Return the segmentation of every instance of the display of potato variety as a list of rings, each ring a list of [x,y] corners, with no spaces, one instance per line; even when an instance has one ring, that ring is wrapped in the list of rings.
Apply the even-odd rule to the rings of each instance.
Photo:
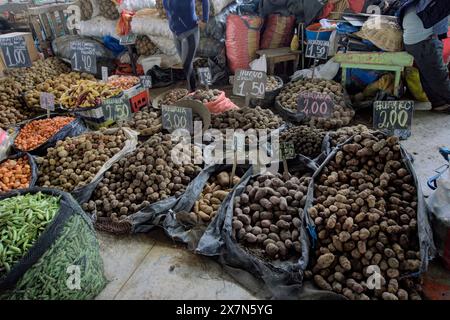
[[[223,171],[211,177],[208,181],[199,197],[195,202],[191,212],[189,214],[189,221],[195,224],[208,224],[216,215],[222,203],[231,191],[233,186],[237,185],[240,181],[240,177],[236,175],[232,177],[230,172]]]
[[[420,299],[420,284],[406,276],[419,271],[421,265],[418,236],[417,215],[417,194],[413,177],[403,162],[397,137],[386,138],[381,134],[364,133],[355,136],[352,143],[344,145],[334,158],[323,170],[315,186],[315,203],[308,211],[316,226],[318,234],[318,245],[314,259],[310,265],[314,281],[322,289],[335,291],[351,299],[374,299],[395,300]],[[368,288],[370,277],[375,271],[378,266],[381,288],[374,290]]]
[[[270,92],[280,88],[282,85],[282,84],[277,77],[273,76],[268,76],[267,78],[266,85],[266,89],[265,87],[266,92]]]
[[[172,105],[176,103],[178,101],[186,97],[189,93],[187,89],[174,89],[164,94],[164,95],[162,99],[158,101],[158,106],[161,107],[164,105]]]
[[[343,88],[339,83],[330,80],[314,79],[305,79],[288,83],[277,97],[276,100],[284,108],[295,112],[297,111],[298,97],[303,92],[313,92],[327,94],[329,95],[334,103],[334,108],[332,112],[331,118],[311,117],[309,124],[312,126],[327,129],[337,128],[348,125],[354,116],[354,112],[351,108],[347,108],[346,105]]]
[[[79,80],[85,79],[86,80],[95,80],[95,76],[85,73],[71,72],[66,74],[62,74],[56,77],[47,80],[42,83],[38,84],[34,89],[25,93],[25,99],[28,107],[40,108],[40,96],[41,92],[45,92],[53,94],[55,97],[55,103],[60,104],[61,102],[60,100],[63,94],[73,86],[77,84]]]
[[[29,194],[11,197],[0,201],[0,239],[2,239],[0,245],[0,277],[2,277],[7,273],[24,257],[59,211],[59,198],[38,193],[33,195]]]
[[[16,148],[22,151],[30,151],[35,149],[46,142],[53,136],[57,133],[65,126],[76,119],[72,117],[67,117],[59,116],[57,117],[31,121],[24,126],[20,131],[15,140],[14,144]]]
[[[120,15],[115,3],[113,1],[109,0],[98,0],[99,7],[100,11],[100,14],[104,17],[110,20],[114,20],[119,19]]]
[[[161,116],[161,112],[159,109],[155,109],[148,107],[146,107],[137,112],[133,114],[131,119],[127,121],[126,126],[138,132],[142,136],[150,136],[157,133],[161,132],[162,128]]]
[[[19,122],[26,120],[29,115],[22,107],[21,102],[16,98],[20,95],[21,89],[20,84],[8,77],[0,78],[0,128],[6,129],[8,127],[14,125]]]
[[[160,52],[157,46],[152,42],[148,36],[142,35],[144,36],[138,36],[136,40],[136,49],[139,56],[143,55],[144,56],[151,56],[156,54]]]
[[[23,156],[23,157],[15,159],[7,159],[0,163],[0,192],[7,192],[16,189],[21,189],[28,188],[31,181],[31,167],[27,156]]]
[[[94,107],[100,104],[102,100],[117,96],[123,91],[108,84],[89,80],[80,80],[77,84],[73,86],[62,95],[60,99],[62,106],[67,109],[71,109],[86,108]]]
[[[202,103],[208,103],[216,101],[223,92],[217,89],[210,89],[208,90],[198,89],[191,95],[187,98],[192,99],[198,101]]]
[[[271,110],[259,107],[254,108],[246,107],[238,109],[233,109],[220,114],[215,115],[212,119],[211,127],[222,130],[227,129],[241,129],[245,130],[250,129],[277,129],[284,123],[280,116],[274,114]]]
[[[140,83],[140,79],[138,77],[134,76],[125,76],[113,75],[108,78],[108,82],[107,82],[111,87],[116,88],[123,90],[127,90],[135,86]]]
[[[199,173],[200,168],[190,163],[185,165],[174,163],[171,152],[172,148],[176,146],[176,142],[172,141],[171,135],[158,134],[153,136],[130,155],[116,163],[107,171],[95,191],[91,199],[88,203],[83,204],[83,209],[91,213],[96,213],[98,217],[108,217],[115,221],[126,218],[127,216],[137,212],[149,205],[172,196],[180,196],[194,177]]]
[[[339,128],[338,130],[329,132],[331,146],[334,147],[345,142],[350,138],[356,134],[369,133],[373,131],[365,126],[360,124],[355,126]]]
[[[31,67],[27,68],[13,68],[5,70],[5,74],[11,77],[21,85],[21,92],[31,91],[36,85],[61,74],[70,72],[70,67],[61,60],[55,57],[51,57],[44,60],[38,60],[34,62]]]
[[[314,158],[320,154],[322,149],[322,144],[326,134],[323,130],[306,126],[297,126],[289,128],[288,130],[282,132],[280,136],[280,143],[291,142],[294,146],[296,154],[301,154],[308,157]]]
[[[46,156],[37,158],[37,162],[39,166],[39,174],[38,185],[44,187],[49,187],[58,189],[69,192],[89,184],[94,176],[98,173],[105,162],[123,149],[126,139],[123,130],[118,130],[113,134],[107,134],[103,130],[88,133],[77,137],[71,137],[58,141],[55,147],[48,149]]]
[[[91,1],[92,0],[80,0],[79,4],[81,12],[81,20],[83,21],[91,19],[93,14],[93,7]]]
[[[277,175],[264,175],[251,179],[244,192],[234,199],[234,214],[232,223],[233,229],[232,237],[244,245],[255,250],[255,254],[271,259],[277,259],[286,260],[301,253],[301,244],[299,239],[301,222],[299,215],[305,204],[310,177],[287,177],[278,173]]]

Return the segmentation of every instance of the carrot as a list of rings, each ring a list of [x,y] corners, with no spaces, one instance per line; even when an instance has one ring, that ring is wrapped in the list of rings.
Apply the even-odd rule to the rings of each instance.
[[[0,192],[6,192],[15,189],[19,189],[28,188],[30,184],[31,178],[31,169],[30,165],[26,156],[15,160],[12,159],[8,159],[1,163],[0,164]]]
[[[20,150],[25,151],[29,151],[35,149],[44,143],[59,131],[65,126],[76,119],[72,117],[62,117],[58,116],[53,118],[40,120],[35,120],[30,122],[23,127],[20,131],[15,141],[15,146]]]

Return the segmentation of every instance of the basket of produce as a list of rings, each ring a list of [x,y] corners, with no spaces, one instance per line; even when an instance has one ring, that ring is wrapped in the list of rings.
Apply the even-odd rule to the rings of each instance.
[[[212,89],[206,90],[199,89],[194,92],[188,95],[185,99],[190,99],[198,101],[206,106],[210,112],[216,114],[224,112],[229,110],[238,108],[230,99],[226,97],[225,92],[216,89]]]
[[[138,132],[140,137],[143,138],[151,136],[162,131],[161,113],[161,109],[154,109],[150,107],[146,107],[135,113],[133,113],[131,119],[128,120],[124,125]]]
[[[36,155],[44,154],[48,148],[54,146],[57,141],[70,137],[77,136],[88,130],[81,119],[68,116],[60,116],[52,113],[50,119],[46,116],[42,116],[26,122],[20,125],[17,129],[18,133],[14,141],[14,148],[19,151],[25,152],[29,152]]]
[[[275,100],[275,109],[286,119],[292,122],[303,123],[307,122],[312,126],[329,130],[339,128],[348,125],[354,117],[354,110],[348,107],[349,101],[343,88],[339,83],[330,80],[314,79],[302,79],[288,83],[282,90]],[[307,117],[302,113],[297,113],[299,95],[304,92],[327,94],[332,100],[334,107],[330,118],[320,117]]]
[[[30,188],[34,186],[37,180],[38,176],[38,169],[34,159],[30,154],[24,153],[20,153],[9,157],[1,162],[0,163],[0,193],[8,192],[13,190]]]
[[[280,137],[280,143],[290,143],[294,146],[294,150],[296,155],[302,155],[311,159],[317,160],[324,152],[329,154],[329,147],[328,143],[327,134],[324,130],[302,125],[300,126],[293,126],[281,132]]]
[[[379,132],[368,131],[355,135],[334,149],[315,174],[311,183],[305,210],[315,247],[306,275],[321,289],[338,293],[352,300],[412,300],[421,299],[421,288],[419,274],[427,270],[428,263],[435,253],[431,226],[429,222],[421,187],[413,168],[410,157],[399,143],[398,137],[387,137]]]
[[[2,242],[0,260],[0,299],[23,300],[74,300],[93,299],[99,294],[106,284],[106,280],[103,272],[103,262],[99,252],[99,248],[94,229],[90,220],[72,197],[67,193],[49,189],[32,188],[12,192],[0,195],[0,235]]]
[[[284,85],[283,81],[280,77],[276,76],[268,76],[267,79],[265,90],[265,98],[263,99],[251,99],[249,103],[253,106],[258,106],[266,108],[272,108],[276,98],[279,94]]]
[[[109,77],[107,83],[113,88],[117,88],[123,91],[129,90],[130,89],[140,84],[140,80],[137,76],[133,76],[114,75]]]
[[[41,187],[54,188],[71,193],[80,203],[87,200],[98,182],[106,171],[116,162],[134,150],[137,144],[137,134],[129,128],[111,128],[93,132],[89,132],[79,136],[66,138],[58,141],[54,147],[48,148],[46,154],[36,159],[39,167],[39,176],[37,185]]]
[[[172,105],[176,103],[178,101],[186,97],[189,93],[187,89],[174,89],[162,93],[154,99],[153,100],[153,108],[158,109],[159,109],[164,105]]]

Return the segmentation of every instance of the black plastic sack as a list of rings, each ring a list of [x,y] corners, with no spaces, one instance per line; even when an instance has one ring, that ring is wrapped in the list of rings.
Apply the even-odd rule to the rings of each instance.
[[[174,240],[187,244],[189,250],[195,250],[202,236],[209,227],[213,225],[213,221],[218,217],[218,213],[215,217],[209,224],[186,225],[176,219],[176,215],[181,212],[190,213],[196,201],[202,192],[206,184],[210,177],[223,171],[231,172],[232,168],[232,165],[214,165],[206,168],[190,183],[185,192],[180,198],[175,206],[168,213],[164,221],[163,226],[166,234]],[[236,174],[243,177],[249,166],[244,167],[238,166],[236,172]]]
[[[34,187],[37,181],[38,177],[38,167],[33,156],[31,154],[27,153],[19,152],[19,153],[12,155],[0,162],[0,163],[9,159],[15,160],[23,157],[27,157],[31,170],[31,177],[29,185],[29,189],[30,188]]]
[[[31,154],[40,156],[45,155],[48,148],[55,146],[57,141],[62,140],[68,137],[75,137],[83,133],[88,130],[83,121],[79,118],[75,118],[74,120],[65,126],[49,139],[44,143],[38,147],[32,150],[26,151]],[[28,123],[32,121],[46,119],[48,115],[43,115],[21,123],[16,127],[16,130],[19,131]],[[60,114],[53,113],[49,116],[52,118],[59,116],[65,116]],[[23,152],[14,145],[13,144],[13,148],[19,152]]]
[[[147,71],[147,75],[151,76],[154,88],[158,88],[165,87],[172,85],[173,83],[172,71],[169,69],[166,70],[161,68],[158,66],[154,66],[153,68]]]
[[[307,118],[306,118],[304,114],[298,113],[285,108],[277,101],[275,101],[273,108],[273,110],[277,113],[285,120],[289,122],[296,123],[301,123],[305,122]]]
[[[40,188],[32,188],[15,191],[0,195],[0,200],[20,195],[41,193],[60,197],[60,207],[59,211],[30,249],[12,268],[0,281],[0,293],[1,299],[49,299],[53,300],[66,299],[92,299],[99,294],[106,284],[106,280],[103,274],[103,263],[99,252],[99,248],[92,222],[73,198],[67,193],[52,189]],[[78,267],[80,272],[80,286],[83,290],[70,290],[67,284],[70,275],[67,271],[73,266]]]
[[[417,189],[417,196],[418,200],[417,209],[417,219],[418,231],[420,246],[421,264],[420,272],[424,272],[427,270],[429,261],[431,261],[436,254],[436,250],[433,239],[433,234],[424,197],[423,192],[412,162],[412,157],[402,146],[401,148],[402,160],[410,173],[413,176],[415,185]],[[350,138],[344,143],[336,147],[328,156],[314,174],[309,186],[308,191],[306,204],[304,210],[305,218],[307,222],[307,228],[309,232],[312,248],[316,247],[318,237],[314,222],[308,213],[308,209],[313,206],[314,200],[314,186],[316,180],[320,175],[325,166],[334,159],[338,151],[341,150],[344,145],[352,142],[354,138]]]
[[[306,269],[309,255],[309,239],[303,210],[299,210],[299,217],[302,222],[300,237],[300,241],[302,245],[302,252],[300,258],[296,261],[275,261],[271,262],[258,258],[232,239],[232,220],[234,208],[233,201],[235,197],[241,195],[249,181],[253,177],[250,173],[246,178],[241,179],[241,183],[237,186],[228,199],[229,203],[224,203],[221,208],[226,208],[220,214],[225,214],[221,237],[224,245],[220,253],[219,260],[227,268],[233,270],[231,274],[237,281],[246,280],[242,284],[248,287],[252,292],[256,292],[261,296],[279,299],[297,299],[301,292],[303,277],[303,271]],[[314,162],[306,158],[299,157],[294,163],[290,162],[290,170],[298,170],[313,173],[317,167]]]

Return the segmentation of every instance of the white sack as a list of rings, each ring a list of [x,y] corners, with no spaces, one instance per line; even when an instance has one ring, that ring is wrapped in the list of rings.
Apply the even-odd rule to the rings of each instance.
[[[116,27],[117,21],[107,19],[101,16],[99,16],[89,20],[85,21],[81,21],[79,24],[80,35],[84,36],[99,37],[108,36],[112,36],[116,38],[120,38],[116,32]]]
[[[142,35],[149,35],[170,38],[168,39],[173,39],[173,34],[170,29],[168,20],[166,20],[146,15],[148,16],[135,16],[131,23],[131,29],[135,34]]]

